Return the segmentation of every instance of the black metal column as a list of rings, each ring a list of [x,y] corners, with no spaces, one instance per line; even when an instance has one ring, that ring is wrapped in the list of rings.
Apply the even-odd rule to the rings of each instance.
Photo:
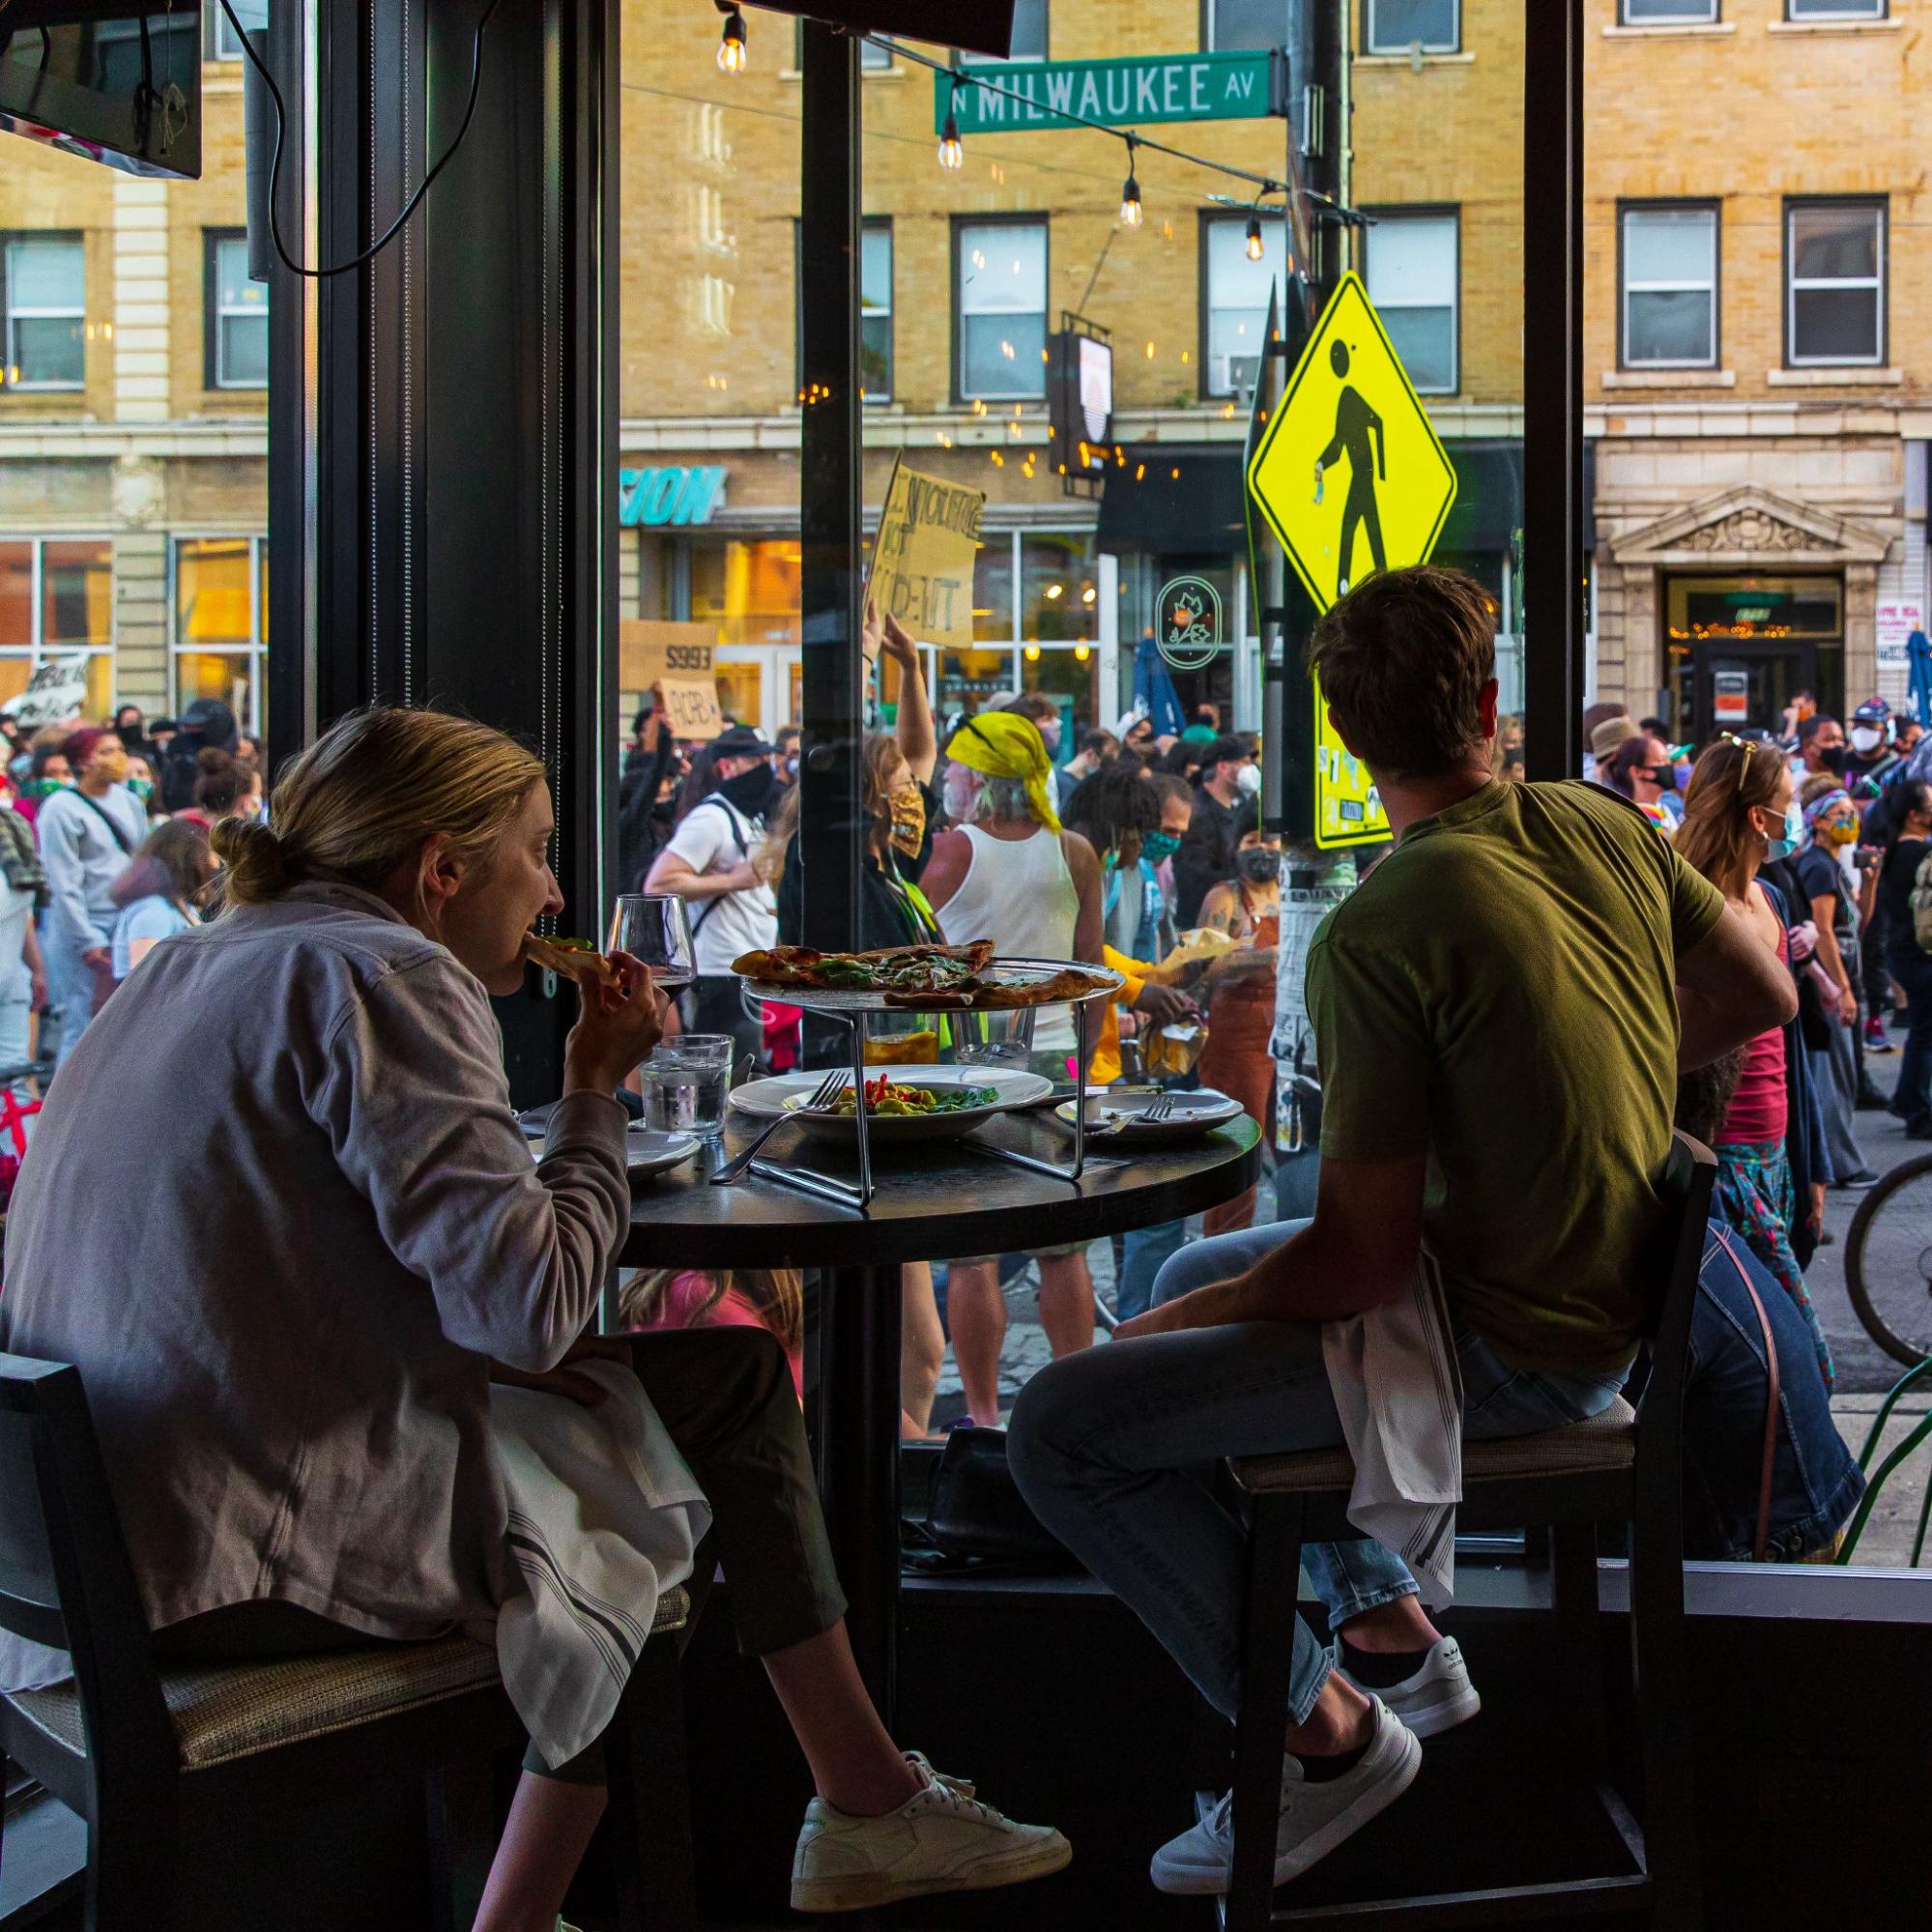
[[[1570,778],[1581,770],[1581,717],[1585,676],[1584,622],[1582,372],[1584,108],[1582,0],[1538,0],[1526,8],[1524,96],[1524,567],[1519,594],[1525,644],[1526,774],[1531,781]]]

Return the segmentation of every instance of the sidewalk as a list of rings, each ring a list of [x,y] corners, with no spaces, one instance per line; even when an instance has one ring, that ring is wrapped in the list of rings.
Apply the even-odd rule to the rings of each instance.
[[[1859,1541],[1853,1560],[1858,1567],[1909,1567],[1932,1465],[1932,1440],[1926,1440],[1889,1479]],[[1855,1455],[1860,1450],[1884,1398],[1878,1394],[1860,1393],[1833,1397],[1831,1407],[1840,1434]],[[1892,1413],[1868,1468],[1875,1473],[1885,1457],[1923,1420],[1929,1409],[1924,1392],[1916,1389]],[[1928,1537],[1927,1554],[1932,1557],[1932,1537]]]

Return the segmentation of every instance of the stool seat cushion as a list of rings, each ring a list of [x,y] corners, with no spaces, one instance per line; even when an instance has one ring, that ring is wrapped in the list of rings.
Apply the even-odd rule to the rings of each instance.
[[[338,1651],[278,1658],[267,1662],[197,1662],[159,1670],[162,1693],[179,1743],[183,1769],[196,1771],[351,1728],[493,1685],[499,1680],[493,1647],[457,1635],[417,1643],[378,1643]],[[79,1695],[72,1679],[43,1689],[15,1693],[7,1700],[43,1731],[77,1754],[87,1749]],[[663,1591],[656,1608],[652,1634],[678,1629],[689,1619],[690,1600],[681,1588]]]
[[[1463,1441],[1462,1471],[1464,1485],[1622,1469],[1634,1465],[1636,1445],[1636,1414],[1620,1396],[1605,1410],[1580,1423],[1527,1435]],[[1239,1485],[1250,1493],[1348,1492],[1354,1482],[1354,1466],[1346,1448],[1338,1447],[1308,1452],[1236,1458],[1229,1464]]]

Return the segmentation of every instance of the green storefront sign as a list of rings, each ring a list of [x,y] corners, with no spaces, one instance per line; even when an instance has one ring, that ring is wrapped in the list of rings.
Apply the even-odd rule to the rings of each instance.
[[[1136,127],[1156,123],[1258,118],[1277,112],[1269,51],[1260,49],[1148,57],[1040,63],[964,63],[956,91],[951,75],[936,74],[935,133],[941,131],[949,105],[963,133],[1023,130],[1070,126],[1061,116],[1068,113],[1111,126]],[[966,83],[979,75],[1006,92]]]

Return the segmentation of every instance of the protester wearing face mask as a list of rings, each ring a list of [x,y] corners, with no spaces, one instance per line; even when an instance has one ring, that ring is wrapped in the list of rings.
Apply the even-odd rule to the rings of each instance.
[[[1073,793],[1082,782],[1119,756],[1120,743],[1114,734],[1102,730],[1087,732],[1081,739],[1075,755],[1055,770],[1058,806],[1064,818]]]
[[[1883,698],[1873,697],[1860,704],[1853,713],[1843,771],[1849,788],[1865,779],[1875,786],[1883,782],[1883,770],[1896,762],[1889,740],[1890,707]]]
[[[30,755],[28,774],[20,784],[15,808],[30,824],[36,824],[41,808],[49,797],[73,784],[72,771],[64,748],[65,738],[56,738],[52,741],[37,743]]]
[[[761,1024],[744,1010],[732,962],[744,952],[768,948],[777,940],[776,900],[753,860],[764,841],[764,821],[778,787],[769,761],[771,747],[754,728],[735,725],[711,743],[710,790],[687,814],[650,866],[644,884],[647,892],[678,894],[688,901],[698,977],[685,998],[686,1024],[695,1032],[733,1035],[740,1054],[758,1055],[762,1046]]]
[[[1822,1123],[1798,1021],[1759,1035],[1745,1045],[1744,1070],[1715,1133],[1718,1171],[1714,1210],[1741,1236],[1804,1317],[1829,1390],[1832,1375],[1831,1354],[1804,1284],[1798,1239],[1808,1256],[1816,1231],[1811,1174],[1821,1154]],[[1793,959],[1789,931],[1801,911],[1763,873],[1788,854],[1795,809],[1791,772],[1779,747],[1726,735],[1699,756],[1687,794],[1684,822],[1673,842],[1677,854],[1716,886],[1745,916],[1762,942],[1788,966]]]
[[[1808,838],[1796,862],[1797,877],[1818,930],[1818,961],[1832,987],[1825,998],[1825,1045],[1809,1049],[1824,1113],[1830,1184],[1839,1188],[1863,1188],[1878,1179],[1863,1158],[1853,1128],[1859,1070],[1857,1044],[1860,954],[1861,898],[1869,889],[1855,865],[1860,819],[1853,799],[1826,773],[1804,780],[1798,794]]]
[[[1246,739],[1232,735],[1220,737],[1206,748],[1196,793],[1194,816],[1175,863],[1178,922],[1185,929],[1197,925],[1202,902],[1212,887],[1233,876],[1242,832],[1258,822],[1257,805],[1260,776],[1253,748]]]
[[[1625,740],[1613,754],[1604,776],[1608,787],[1637,805],[1664,836],[1669,836],[1682,817],[1682,802],[1676,793],[1677,778],[1668,746],[1657,735],[1641,735]]]
[[[1280,846],[1266,843],[1256,826],[1242,832],[1233,877],[1215,885],[1202,901],[1197,924],[1226,933],[1237,939],[1253,939],[1263,922],[1278,918],[1280,887]]]
[[[1804,719],[1798,728],[1798,758],[1804,775],[1813,776],[1826,773],[1840,777],[1845,769],[1847,747],[1843,728],[1837,719],[1828,714],[1818,713]]]

